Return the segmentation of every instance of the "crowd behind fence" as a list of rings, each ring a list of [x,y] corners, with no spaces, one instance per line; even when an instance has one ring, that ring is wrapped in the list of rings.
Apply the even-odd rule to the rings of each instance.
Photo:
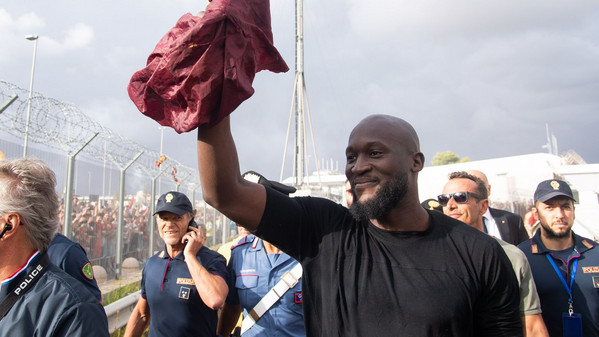
[[[98,266],[102,266],[106,271],[109,278],[114,278],[117,274],[115,261],[116,255],[117,208],[116,201],[111,198],[86,198],[73,198],[72,217],[72,223],[70,237],[84,247],[92,264]],[[123,252],[123,259],[132,257],[143,263],[145,259],[160,249],[163,245],[153,221],[148,203],[148,196],[140,194],[128,197],[125,205],[122,248]],[[221,244],[229,240],[231,236],[235,234],[235,225],[226,219],[222,214],[200,201],[196,203],[196,221],[206,224],[208,240],[207,245],[212,246]],[[64,206],[62,204],[59,215],[62,231],[64,218]],[[154,230],[154,251],[150,252],[150,234]]]
[[[18,158],[23,155],[23,140],[27,129],[29,137],[28,156],[36,157],[46,162],[57,175],[57,191],[63,201],[60,214],[61,230],[65,235],[80,243],[86,250],[92,262],[105,268],[109,276],[117,276],[123,259],[132,256],[142,261],[162,245],[151,215],[154,203],[161,192],[176,190],[187,194],[197,207],[198,221],[206,221],[209,231],[210,245],[225,241],[228,231],[227,222],[222,215],[200,201],[196,202],[196,195],[200,186],[197,169],[185,166],[170,156],[142,146],[114,132],[90,118],[75,106],[33,92],[31,96],[31,114],[28,126],[25,120],[29,91],[8,82],[0,80],[0,157]]]

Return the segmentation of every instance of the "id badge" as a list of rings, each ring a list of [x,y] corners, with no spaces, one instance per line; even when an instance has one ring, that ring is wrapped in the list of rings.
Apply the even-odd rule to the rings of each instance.
[[[568,313],[562,313],[563,331],[563,337],[583,337],[582,330],[582,318],[581,314],[574,313],[571,315]]]

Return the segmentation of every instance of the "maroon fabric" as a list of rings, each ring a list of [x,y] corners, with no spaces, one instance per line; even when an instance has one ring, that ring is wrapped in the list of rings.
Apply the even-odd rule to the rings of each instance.
[[[203,17],[186,14],[181,17],[175,26],[161,39],[148,59],[146,67],[133,75],[128,86],[129,96],[142,113],[156,120],[159,124],[172,127],[179,133],[190,131],[204,124],[214,125],[235,110],[240,104],[254,93],[252,85],[255,74],[262,70],[269,70],[273,72],[287,72],[288,67],[272,43],[269,0],[214,0],[207,7]]]

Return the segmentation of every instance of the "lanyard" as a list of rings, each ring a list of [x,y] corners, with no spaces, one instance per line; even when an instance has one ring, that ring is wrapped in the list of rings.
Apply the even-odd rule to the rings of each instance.
[[[572,267],[571,275],[570,280],[570,284],[568,285],[565,279],[550,254],[545,255],[549,261],[556,272],[561,281],[569,296],[569,311],[570,317],[573,313],[573,309],[572,290],[576,272],[577,270],[577,266],[578,258],[575,258]]]

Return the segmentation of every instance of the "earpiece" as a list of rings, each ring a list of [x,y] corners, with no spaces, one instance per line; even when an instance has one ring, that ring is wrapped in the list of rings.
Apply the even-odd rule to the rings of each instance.
[[[4,227],[0,233],[0,240],[3,237],[6,232],[13,229],[13,228],[12,224],[11,224],[7,222]]]

